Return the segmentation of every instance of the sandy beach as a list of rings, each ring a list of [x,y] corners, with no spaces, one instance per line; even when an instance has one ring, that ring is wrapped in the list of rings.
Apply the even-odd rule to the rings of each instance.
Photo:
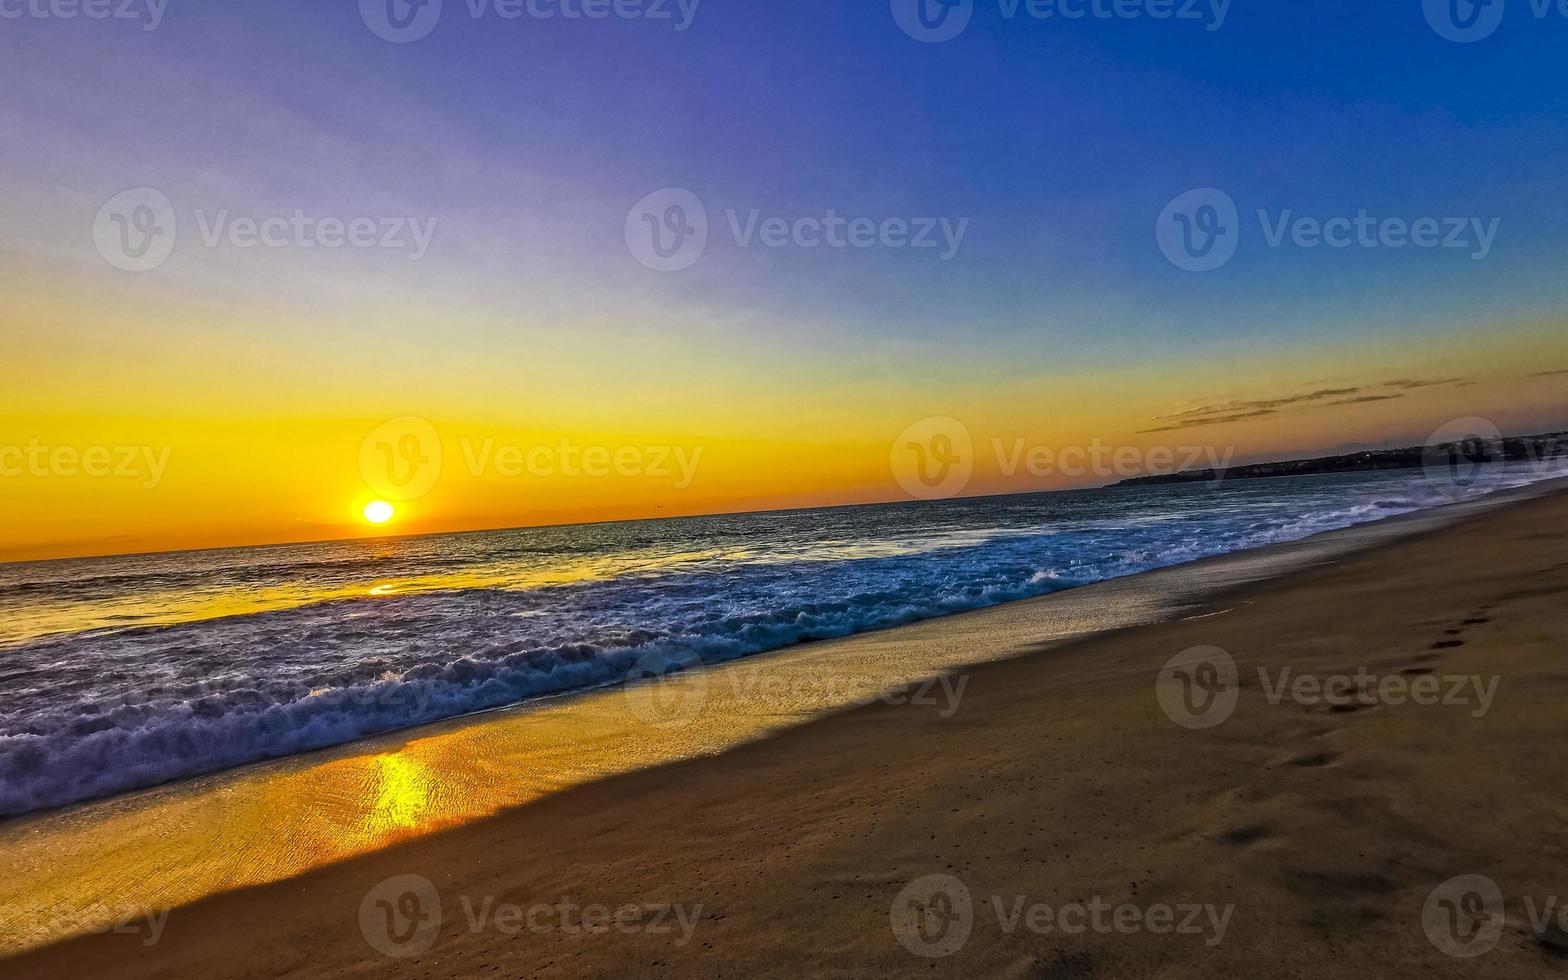
[[[0,69],[9,184],[0,195],[0,327],[10,368],[0,420],[0,980],[932,977],[1097,980],[1568,978],[1568,648],[1562,624],[1568,585],[1568,104],[1562,89],[1568,0],[1232,3],[1228,0],[738,0],[0,1]]]
[[[1269,581],[1238,587],[1175,621],[1135,626],[1028,651],[1026,602],[879,634],[876,641],[964,650],[1001,628],[1020,656],[951,672],[945,679],[715,754],[587,782],[496,815],[363,854],[284,881],[242,889],[0,962],[4,976],[968,976],[1548,976],[1568,947],[1558,896],[1568,896],[1561,823],[1568,814],[1559,699],[1568,681],[1559,622],[1568,579],[1568,497],[1559,492]]]

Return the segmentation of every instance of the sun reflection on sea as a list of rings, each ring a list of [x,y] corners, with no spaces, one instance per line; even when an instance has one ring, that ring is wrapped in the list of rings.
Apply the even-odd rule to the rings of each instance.
[[[428,767],[402,754],[392,754],[376,757],[370,776],[376,781],[375,800],[366,815],[365,831],[372,836],[383,836],[396,831],[418,829],[421,819],[430,809],[435,777]]]
[[[280,574],[279,580],[268,585],[245,578],[229,581],[217,575],[213,583],[197,586],[182,582],[166,587],[150,587],[133,593],[70,598],[33,608],[24,615],[0,619],[0,644],[26,641],[51,634],[91,629],[162,626],[263,613],[318,603],[371,597],[375,599],[475,589],[514,591],[613,579],[626,574],[648,574],[720,560],[750,560],[743,554],[712,549],[661,553],[633,552],[596,555],[577,559],[557,554],[539,563],[507,559],[471,564],[460,570],[418,574],[391,574],[375,566],[365,575]],[[379,563],[398,561],[397,547],[381,542],[368,553],[352,552],[365,544],[343,543],[334,546],[353,558]]]

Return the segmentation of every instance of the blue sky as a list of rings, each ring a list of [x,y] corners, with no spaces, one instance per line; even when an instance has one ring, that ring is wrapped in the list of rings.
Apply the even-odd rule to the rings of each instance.
[[[885,4],[701,2],[687,31],[651,21],[472,20],[464,0],[447,0],[440,26],[418,43],[391,45],[370,34],[352,2],[262,4],[172,4],[154,33],[117,23],[9,22],[8,85],[70,103],[13,107],[15,151],[45,167],[72,160],[79,148],[28,140],[29,130],[70,129],[85,147],[114,147],[116,172],[195,182],[220,170],[251,195],[408,205],[475,232],[461,244],[492,258],[487,232],[519,252],[518,289],[545,303],[558,285],[581,280],[550,261],[565,254],[615,264],[619,212],[649,189],[689,186],[716,210],[954,215],[971,219],[962,255],[941,267],[886,250],[854,258],[798,251],[762,258],[718,251],[694,275],[647,284],[633,267],[625,284],[673,307],[748,305],[766,313],[852,321],[861,337],[944,335],[964,324],[1003,343],[1045,334],[1078,340],[1113,327],[1125,336],[1237,337],[1276,317],[1284,330],[1360,330],[1395,319],[1557,306],[1566,211],[1558,180],[1568,156],[1560,66],[1568,19],[1535,20],[1522,0],[1495,36],[1468,46],[1439,39],[1414,3],[1233,4],[1216,32],[1197,21],[1004,19],[1001,0],[979,0],[969,31],[947,44],[919,44],[900,33]],[[1307,214],[1474,215],[1501,218],[1498,260],[1478,270],[1448,254],[1244,251],[1220,276],[1186,277],[1164,263],[1147,230],[1166,200],[1193,186],[1218,186],[1235,197],[1251,230],[1256,207]]]

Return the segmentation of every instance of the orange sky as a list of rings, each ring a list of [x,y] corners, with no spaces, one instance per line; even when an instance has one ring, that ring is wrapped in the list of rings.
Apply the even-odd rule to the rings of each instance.
[[[1110,483],[1126,473],[1007,472],[1009,456],[1043,447],[1205,447],[1239,459],[1290,456],[1357,445],[1420,440],[1449,418],[1482,414],[1510,433],[1563,423],[1565,376],[1546,373],[1568,365],[1561,323],[1516,323],[1488,330],[1453,331],[1414,351],[1390,340],[1345,347],[1214,351],[1081,372],[1022,370],[929,351],[893,369],[880,353],[863,353],[823,370],[818,359],[758,348],[720,361],[699,345],[601,333],[602,344],[557,345],[520,331],[503,356],[477,357],[462,348],[353,347],[325,327],[273,339],[259,322],[215,332],[188,331],[165,304],[156,323],[122,317],[116,333],[79,324],[102,313],[83,306],[39,302],[8,318],[21,378],[0,421],[0,558],[10,560],[681,515],[908,499],[889,458],[896,439],[915,422],[937,416],[960,420],[975,447],[966,495]],[[1157,420],[1212,405],[1266,401],[1284,405],[1238,422],[1177,429]],[[359,518],[364,503],[392,499],[399,514],[385,530]],[[1355,389],[1355,396],[1303,397]]]

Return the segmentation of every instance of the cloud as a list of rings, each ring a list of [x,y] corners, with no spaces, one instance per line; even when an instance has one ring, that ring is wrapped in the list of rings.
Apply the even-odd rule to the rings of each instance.
[[[1154,421],[1168,421],[1192,419],[1214,416],[1228,416],[1240,413],[1253,413],[1259,410],[1275,410],[1282,407],[1334,397],[1358,394],[1363,389],[1357,388],[1323,389],[1305,394],[1263,400],[1235,401],[1202,407],[1168,415],[1155,417]],[[1249,414],[1239,417],[1253,417]]]
[[[1560,369],[1534,373],[1527,376],[1533,378],[1550,377],[1568,375],[1568,369]]]
[[[1450,385],[1461,387],[1474,383],[1460,378],[1416,379],[1404,378],[1369,386],[1323,388],[1301,394],[1254,400],[1237,400],[1206,405],[1167,415],[1157,416],[1151,421],[1170,424],[1139,431],[1146,434],[1225,424],[1277,414],[1280,409],[1293,406],[1330,407],[1372,403],[1398,399],[1411,390]],[[1566,370],[1547,374],[1568,374]]]
[[[1405,394],[1366,395],[1332,402],[1325,406],[1326,407],[1368,403],[1402,399]]]
[[[1261,408],[1255,410],[1217,417],[1192,418],[1178,421],[1173,424],[1139,431],[1139,434],[1147,434],[1174,431],[1213,425],[1218,425],[1277,414],[1276,410],[1269,408]]]
[[[1421,380],[1405,379],[1387,382],[1375,387],[1388,388],[1399,388],[1409,390],[1445,385],[1458,384],[1466,380],[1458,378],[1449,378],[1445,379]]]

